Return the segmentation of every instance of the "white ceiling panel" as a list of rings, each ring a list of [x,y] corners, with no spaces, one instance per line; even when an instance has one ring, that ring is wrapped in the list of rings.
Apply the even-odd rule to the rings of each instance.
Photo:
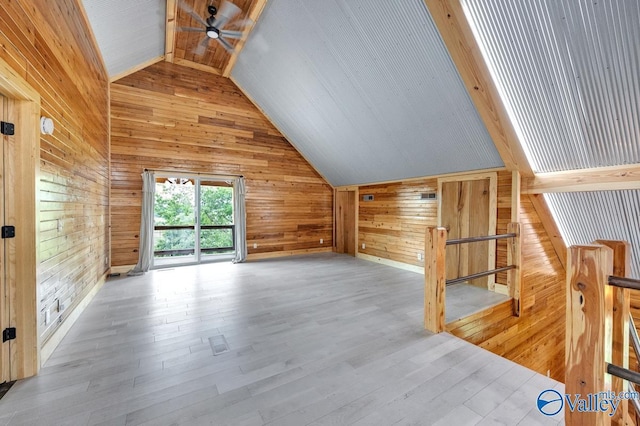
[[[577,0],[538,0],[524,1],[502,0],[463,0],[463,6],[506,106],[535,171],[544,172],[640,163],[640,43],[640,2],[636,0],[595,1]]]
[[[248,93],[296,148],[335,186],[358,184],[496,167],[503,164],[457,72],[422,0],[391,2],[379,0],[270,0],[240,55],[231,75],[234,81]]]
[[[83,4],[95,35],[110,77],[115,76],[144,64],[164,54],[165,48],[166,0],[83,0]]]
[[[567,193],[552,193],[544,194],[567,246],[582,244],[590,244],[598,239],[623,240],[630,243],[632,254],[631,276],[640,280],[640,191],[635,190],[627,191],[610,191]]]

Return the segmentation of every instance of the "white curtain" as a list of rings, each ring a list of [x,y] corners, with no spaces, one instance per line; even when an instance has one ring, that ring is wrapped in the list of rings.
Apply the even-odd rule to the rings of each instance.
[[[153,253],[152,242],[153,224],[154,218],[155,186],[155,177],[153,171],[145,170],[142,174],[143,187],[142,190],[142,204],[141,221],[139,237],[139,258],[136,266],[126,275],[133,276],[141,275],[149,270]]]
[[[234,200],[235,222],[235,237],[236,255],[232,263],[236,263],[245,262],[247,253],[246,236],[246,222],[245,199],[245,187],[244,178],[240,177],[235,182]]]

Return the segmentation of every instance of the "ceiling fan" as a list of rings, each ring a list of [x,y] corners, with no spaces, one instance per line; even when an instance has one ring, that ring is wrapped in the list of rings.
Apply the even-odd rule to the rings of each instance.
[[[181,9],[203,26],[203,28],[187,27],[178,27],[178,31],[193,32],[201,32],[206,34],[192,52],[199,56],[204,54],[208,45],[210,40],[215,40],[223,46],[228,52],[233,53],[235,47],[226,39],[241,39],[243,35],[245,27],[253,23],[252,19],[236,19],[242,11],[239,7],[227,0],[222,0],[219,9],[213,5],[209,5],[207,9],[210,16],[204,19],[199,15],[187,4],[182,0],[180,0],[178,4]],[[227,27],[233,28],[235,29],[227,29]]]

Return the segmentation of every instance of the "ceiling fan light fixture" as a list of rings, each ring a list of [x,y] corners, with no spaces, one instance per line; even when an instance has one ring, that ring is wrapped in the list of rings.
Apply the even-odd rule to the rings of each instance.
[[[206,30],[206,34],[209,38],[214,39],[218,39],[219,37],[219,31],[217,28],[209,26]]]

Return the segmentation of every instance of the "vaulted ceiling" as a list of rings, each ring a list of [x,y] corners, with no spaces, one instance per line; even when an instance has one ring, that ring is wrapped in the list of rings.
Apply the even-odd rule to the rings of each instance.
[[[567,243],[588,243],[601,237],[633,240],[640,209],[640,81],[637,76],[640,69],[640,3],[636,0],[591,1],[583,0],[536,0],[517,3],[511,0],[408,0],[400,2],[366,0],[234,0],[256,24],[247,27],[247,37],[239,42],[233,55],[212,41],[204,55],[193,54],[202,34],[175,31],[178,27],[199,25],[172,0],[82,0],[113,80],[161,59],[231,77],[325,178],[335,186],[392,180],[503,166],[524,173],[524,193],[566,193],[546,196]],[[207,0],[183,0],[201,16],[206,17]],[[640,271],[640,240],[634,243],[636,277]],[[581,210],[579,222],[571,222],[572,211]],[[605,189],[598,196],[579,192]],[[607,227],[608,220],[625,225]]]
[[[319,2],[312,0],[235,0],[245,15],[255,20],[245,45],[237,44],[233,55],[212,39],[203,55],[194,51],[202,39],[203,33],[179,31],[181,27],[198,27],[202,25],[187,10],[206,18],[208,2],[200,0],[155,1],[155,9],[148,4],[145,13],[156,17],[164,10],[167,16],[166,60],[218,74],[228,74],[325,178],[334,186],[368,183],[503,166],[503,162],[456,69],[424,2],[416,0],[393,3],[381,0],[330,0]],[[90,21],[102,23],[93,27],[102,51],[127,51],[130,41],[115,48],[109,34],[127,21],[115,7],[109,10],[97,7],[106,0],[84,0]],[[141,55],[138,67],[158,59],[154,55]],[[103,22],[110,22],[113,26],[105,35]],[[104,55],[111,74],[112,67],[110,56]],[[121,77],[122,69],[113,70],[113,76]],[[139,69],[131,64],[130,72]]]

